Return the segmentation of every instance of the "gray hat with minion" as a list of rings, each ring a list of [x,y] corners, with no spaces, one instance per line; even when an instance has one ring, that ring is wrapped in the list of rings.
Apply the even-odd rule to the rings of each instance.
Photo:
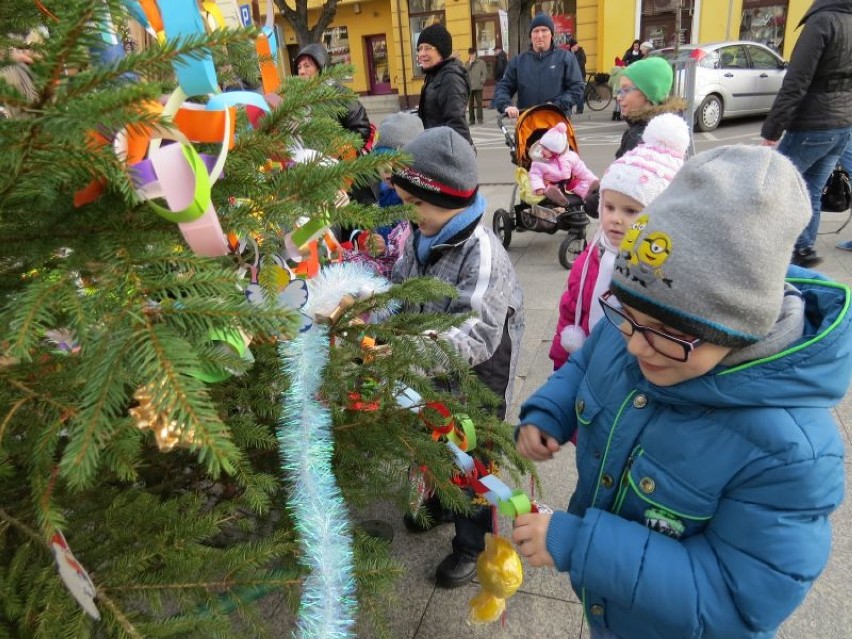
[[[471,145],[454,130],[445,126],[426,129],[401,149],[413,157],[412,163],[395,172],[390,179],[393,184],[424,201],[446,209],[457,209],[469,206],[476,198],[478,190],[478,175],[475,154]]]
[[[678,330],[713,344],[738,348],[760,341],[767,336],[781,312],[785,276],[795,240],[811,218],[810,199],[801,175],[787,158],[768,147],[737,145],[719,147],[699,154],[685,163],[666,190],[648,206],[624,236],[615,265],[610,288],[621,302]]]

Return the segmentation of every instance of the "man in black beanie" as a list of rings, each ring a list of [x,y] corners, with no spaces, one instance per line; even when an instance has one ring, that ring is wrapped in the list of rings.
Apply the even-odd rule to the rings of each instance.
[[[557,104],[567,116],[574,107],[582,105],[585,83],[576,59],[573,53],[554,46],[553,39],[555,28],[552,18],[548,14],[538,13],[530,23],[530,49],[511,59],[505,73],[495,89],[492,104],[497,111],[511,117],[517,117],[520,110],[547,103]],[[512,98],[517,92],[517,106],[511,106]]]
[[[470,91],[470,83],[467,70],[461,62],[452,56],[453,48],[452,37],[443,24],[437,23],[426,27],[419,35],[417,42],[417,61],[425,76],[425,80],[420,97],[418,112],[425,129],[448,125],[472,145],[473,143],[465,115]]]

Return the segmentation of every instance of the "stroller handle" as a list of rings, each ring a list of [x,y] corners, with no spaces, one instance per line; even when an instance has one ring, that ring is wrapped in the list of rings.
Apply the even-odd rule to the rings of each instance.
[[[497,124],[499,128],[503,133],[506,145],[514,152],[515,150],[515,143],[514,134],[513,130],[508,129],[504,122],[505,114],[498,112],[497,117]]]

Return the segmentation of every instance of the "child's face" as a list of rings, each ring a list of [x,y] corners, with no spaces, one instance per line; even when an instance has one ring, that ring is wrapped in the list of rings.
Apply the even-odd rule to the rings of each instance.
[[[622,76],[620,79],[620,89],[618,93],[617,100],[621,108],[623,116],[631,116],[639,109],[649,103],[647,98],[635,85],[629,78]]]
[[[395,190],[404,204],[409,204],[413,206],[417,215],[416,221],[420,228],[422,235],[429,237],[436,235],[457,213],[464,209],[445,209],[424,201],[402,189],[398,186],[395,186]]]
[[[540,149],[540,153],[542,158],[544,159],[548,159],[552,158],[555,154],[549,149],[541,145]]]
[[[606,238],[613,246],[618,247],[621,243],[626,232],[644,209],[643,205],[635,199],[616,191],[607,189],[601,192],[601,225]]]
[[[717,366],[732,349],[714,344],[703,342],[690,352],[686,362],[679,362],[661,354],[652,347],[641,332],[635,331],[631,337],[625,336],[628,352],[637,358],[643,376],[650,382],[656,385],[667,387],[702,376]],[[683,340],[690,341],[694,340],[696,336],[686,335],[631,307],[624,305],[622,310],[639,325],[655,329]]]

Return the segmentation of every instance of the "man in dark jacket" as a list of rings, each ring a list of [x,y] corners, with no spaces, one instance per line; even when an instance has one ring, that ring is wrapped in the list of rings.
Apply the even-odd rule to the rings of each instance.
[[[452,56],[453,49],[452,36],[442,24],[438,23],[425,28],[420,34],[417,41],[417,61],[426,77],[420,96],[418,112],[425,129],[448,125],[472,145],[473,143],[465,114],[471,89],[468,73],[463,64]]]
[[[797,240],[791,262],[799,266],[812,267],[821,261],[813,248],[819,228],[822,188],[852,136],[852,4],[852,0],[816,0],[798,24],[804,27],[793,51],[781,89],[760,131],[766,145],[775,145],[784,132],[777,149],[786,155],[803,175],[809,191],[812,209],[811,221]]]
[[[508,64],[508,59],[507,55],[503,49],[499,44],[494,50],[494,78],[495,82],[499,82],[503,77]]]
[[[530,50],[512,58],[501,81],[496,86],[492,102],[497,111],[511,117],[517,117],[520,110],[547,103],[557,104],[567,116],[574,107],[582,103],[585,84],[576,59],[571,52],[553,46],[554,23],[550,16],[539,13],[530,22]],[[512,96],[517,92],[517,106],[511,106]]]
[[[326,48],[320,44],[308,44],[297,55],[296,61],[298,76],[305,78],[313,78],[329,66],[330,58]],[[340,116],[339,121],[342,127],[361,136],[365,143],[371,138],[371,128],[369,119],[365,108],[357,98],[353,98],[347,105],[346,112]],[[335,83],[342,93],[345,88]]]

